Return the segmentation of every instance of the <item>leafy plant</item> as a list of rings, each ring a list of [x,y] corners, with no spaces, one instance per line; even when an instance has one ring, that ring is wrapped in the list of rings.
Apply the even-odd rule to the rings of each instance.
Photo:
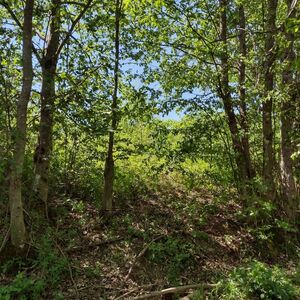
[[[229,278],[219,281],[217,288],[212,292],[221,299],[231,300],[236,299],[277,299],[292,300],[297,298],[297,290],[285,273],[277,266],[270,267],[263,263],[258,261],[254,261],[243,267],[237,268],[227,277]]]
[[[191,246],[185,242],[179,239],[175,238],[169,238],[164,242],[156,242],[149,246],[149,259],[154,262],[157,263],[167,262],[168,268],[168,278],[171,283],[176,283],[178,276],[179,272],[183,270],[188,264],[192,260]]]
[[[22,300],[41,299],[44,295],[46,290],[50,290],[54,299],[58,299],[56,295],[59,292],[55,291],[67,270],[67,259],[61,255],[56,248],[51,238],[53,235],[49,230],[41,239],[38,245],[37,256],[33,259],[26,259],[16,258],[9,260],[1,267],[1,271],[6,274],[13,273],[17,268],[18,272],[12,282],[6,285],[0,287],[0,299],[6,300],[15,299]],[[35,274],[20,270],[33,269],[35,270]]]
[[[9,285],[0,287],[0,299],[2,300],[19,299],[19,300],[40,299],[41,296],[43,292],[45,285],[44,281],[41,279],[34,280],[33,278],[29,277],[26,276],[24,272],[19,272],[16,276],[12,283]]]
[[[65,257],[62,257],[54,246],[49,234],[48,232],[42,239],[40,246],[36,263],[38,267],[44,275],[44,279],[47,285],[51,287],[56,287],[67,270],[67,261]]]

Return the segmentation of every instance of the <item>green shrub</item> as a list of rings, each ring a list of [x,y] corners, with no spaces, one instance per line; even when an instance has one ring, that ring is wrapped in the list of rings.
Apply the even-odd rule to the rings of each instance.
[[[27,277],[23,272],[19,272],[16,276],[13,282],[9,285],[0,287],[0,299],[2,300],[19,299],[19,300],[40,299],[44,289],[44,280],[40,279],[35,280],[30,277]]]
[[[212,292],[220,299],[232,300],[235,299],[268,299],[273,300],[277,299],[290,300],[297,299],[297,292],[295,287],[285,273],[277,266],[269,267],[262,262],[254,261],[244,267],[237,268],[230,274],[228,278],[219,282],[217,288]]]
[[[136,199],[137,194],[145,195],[150,190],[155,190],[163,162],[153,156],[143,155],[139,155],[135,156],[131,156],[126,160],[118,160],[116,164],[115,175],[115,183],[114,181],[115,194],[119,202],[126,202],[128,200]]]
[[[59,252],[54,245],[50,237],[52,232],[47,232],[42,238],[38,246],[37,255],[34,259],[21,259],[21,258],[9,260],[0,268],[3,273],[12,273],[15,269],[19,270],[13,281],[11,283],[4,286],[0,286],[0,300],[8,300],[12,299],[27,300],[43,299],[46,291],[51,291],[52,296],[55,296],[56,291],[55,290],[68,270],[67,265],[67,261],[65,257],[61,256]],[[24,272],[20,271],[29,269],[34,269],[34,274]]]
[[[52,241],[50,238],[50,233],[48,233],[42,238],[39,250],[37,260],[37,265],[40,270],[44,275],[44,279],[48,287],[54,288],[57,287],[62,278],[66,273],[68,269],[67,266],[67,259],[59,254]]]
[[[184,270],[187,265],[188,265],[192,258],[191,245],[177,238],[169,238],[163,242],[156,242],[150,245],[149,250],[148,256],[151,261],[158,264],[165,263],[167,264],[168,268],[167,274],[169,279],[170,283],[176,284],[178,276],[180,271]]]

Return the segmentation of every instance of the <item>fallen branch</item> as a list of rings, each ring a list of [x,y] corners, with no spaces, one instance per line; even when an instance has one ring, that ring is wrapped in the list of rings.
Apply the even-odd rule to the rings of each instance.
[[[183,292],[190,289],[195,289],[199,288],[210,289],[215,287],[217,285],[215,284],[211,284],[203,283],[201,284],[195,284],[183,286],[173,287],[169,288],[159,291],[157,291],[144,295],[133,298],[130,299],[133,300],[139,300],[148,299],[159,296],[170,294],[182,293]]]
[[[103,240],[99,242],[91,244],[69,248],[66,249],[65,252],[68,253],[77,251],[82,250],[89,248],[92,248],[106,245],[118,242],[119,241],[123,240],[123,238],[119,237],[119,238],[108,240]]]
[[[115,300],[123,299],[128,296],[134,292],[138,290],[138,288],[136,288],[132,290],[127,292],[119,297],[115,298]]]

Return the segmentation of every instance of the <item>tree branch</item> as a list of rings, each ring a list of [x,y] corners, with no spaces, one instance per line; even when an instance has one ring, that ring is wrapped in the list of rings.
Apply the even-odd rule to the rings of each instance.
[[[73,1],[65,1],[61,3],[62,5],[67,4],[67,5],[71,5],[71,4],[80,6],[85,7],[85,3]]]
[[[20,29],[23,30],[23,25],[22,25],[13,11],[10,7],[9,4],[2,0],[0,2],[0,3],[7,11]],[[39,62],[40,64],[41,62],[41,58],[37,50],[33,44],[32,42],[32,50],[36,57]]]
[[[57,51],[56,55],[58,56],[62,50],[64,46],[68,41],[70,38],[72,34],[74,29],[84,14],[89,8],[91,5],[93,1],[94,0],[88,0],[81,12],[79,14],[72,23],[71,27],[70,28],[65,37],[61,43]]]

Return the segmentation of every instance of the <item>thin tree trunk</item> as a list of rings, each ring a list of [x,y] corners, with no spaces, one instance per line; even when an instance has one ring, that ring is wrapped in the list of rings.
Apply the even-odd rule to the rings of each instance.
[[[46,216],[48,215],[47,208],[49,180],[49,170],[52,148],[53,115],[55,107],[55,81],[58,58],[63,48],[69,40],[76,26],[87,10],[91,7],[93,0],[88,0],[81,11],[71,24],[70,28],[61,42],[59,41],[61,27],[60,10],[61,0],[52,0],[50,31],[48,43],[45,56],[41,59],[42,75],[41,109],[41,115],[39,127],[39,137],[34,157],[35,167],[35,177],[34,190],[38,192],[38,195],[42,205],[45,205],[45,210]]]
[[[221,59],[221,68],[222,72],[220,80],[220,86],[219,90],[220,96],[223,101],[225,111],[227,118],[232,140],[235,157],[236,164],[238,172],[238,177],[243,189],[245,184],[247,180],[247,169],[244,154],[243,146],[240,139],[239,135],[239,131],[236,117],[234,111],[230,90],[229,81],[228,49],[227,48],[227,11],[228,5],[227,0],[219,0],[220,8],[220,39],[223,43],[223,47],[220,59]]]
[[[60,8],[61,0],[52,0],[52,7],[51,14],[52,18],[50,26],[50,32],[48,45],[46,51],[46,55],[43,57],[41,62],[42,66],[42,79],[41,102],[41,114],[39,128],[39,132],[38,145],[37,145],[34,157],[35,169],[35,179],[34,188],[38,193],[39,199],[44,206],[45,204],[45,211],[47,216],[48,180],[50,159],[52,148],[52,138],[53,116],[55,96],[55,80],[57,65],[57,53],[59,46],[60,15]]]
[[[275,60],[275,42],[276,22],[277,0],[267,0],[267,9],[266,24],[265,28],[266,32],[265,47],[265,55],[266,57],[264,65],[264,79],[265,99],[263,103],[263,176],[267,192],[268,198],[272,200],[275,196],[274,169],[274,161],[273,138],[274,133],[273,132],[272,117],[273,103],[272,94],[274,87],[274,73],[272,68]]]
[[[240,54],[241,58],[239,64],[239,92],[240,108],[241,120],[242,136],[241,141],[243,146],[244,156],[247,173],[247,178],[250,180],[255,177],[255,171],[252,164],[251,159],[250,153],[249,138],[249,129],[247,113],[246,96],[246,89],[245,85],[246,81],[246,67],[245,60],[247,55],[246,36],[246,24],[244,6],[240,4],[238,8],[239,12],[239,46]]]
[[[26,0],[24,12],[23,37],[23,52],[22,56],[23,64],[23,71],[22,88],[19,100],[17,104],[17,119],[16,130],[14,140],[14,151],[11,172],[9,193],[10,209],[10,225],[11,241],[12,245],[18,249],[21,249],[26,241],[26,230],[23,213],[22,190],[22,176],[26,144],[27,132],[27,111],[31,93],[33,77],[32,56],[32,24],[34,0]]]
[[[114,78],[114,88],[112,100],[112,104],[111,108],[112,112],[111,129],[109,133],[109,138],[107,155],[105,163],[104,176],[103,202],[103,209],[107,211],[111,211],[113,203],[112,202],[113,194],[114,172],[114,159],[113,155],[114,141],[114,134],[117,127],[117,123],[118,95],[119,71],[120,42],[120,23],[121,5],[120,0],[116,0],[115,21],[115,55]]]
[[[280,129],[281,133],[281,160],[280,164],[281,174],[281,187],[283,196],[285,211],[288,219],[293,222],[295,221],[296,213],[298,204],[296,200],[296,188],[293,173],[293,162],[291,156],[293,152],[292,141],[292,136],[293,122],[295,118],[295,109],[296,111],[295,103],[297,96],[297,92],[293,85],[293,74],[292,65],[295,59],[294,44],[294,34],[285,30],[285,35],[287,43],[287,46],[285,50],[285,56],[283,62],[286,64],[282,74],[282,83],[285,88],[287,98],[282,100],[281,107],[281,125]],[[292,0],[287,0],[288,14],[291,10]],[[291,18],[295,17],[295,11],[293,11],[290,16]]]

